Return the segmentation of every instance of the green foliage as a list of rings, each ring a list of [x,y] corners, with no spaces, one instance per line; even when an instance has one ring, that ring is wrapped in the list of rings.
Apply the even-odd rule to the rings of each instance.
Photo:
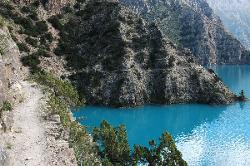
[[[33,75],[33,79],[40,84],[48,88],[50,93],[48,101],[47,100],[48,110],[53,114],[59,114],[61,122],[66,129],[69,129],[69,140],[70,146],[74,148],[76,158],[77,158],[78,165],[95,165],[98,161],[97,149],[94,143],[92,143],[88,134],[85,127],[81,125],[74,121],[71,121],[69,110],[70,107],[74,107],[78,105],[83,105],[84,101],[80,99],[77,92],[71,83],[67,81],[62,80],[49,73],[44,72],[40,72]]]
[[[40,4],[39,0],[35,0],[32,4],[32,6],[37,8],[37,6],[38,8]]]
[[[25,41],[29,44],[33,46],[33,47],[37,47],[38,46],[38,42],[37,39],[32,38],[30,37],[26,37]]]
[[[4,54],[4,50],[0,45],[0,55],[3,55]]]
[[[40,48],[37,50],[38,51],[33,54],[37,56],[40,57],[50,57],[50,55],[48,51],[43,48]]]
[[[21,58],[21,61],[23,65],[28,67],[30,68],[32,73],[33,73],[40,70],[38,66],[40,63],[39,57],[35,55],[27,55],[29,56],[25,56]]]
[[[39,19],[37,13],[31,13],[33,14],[29,14],[28,17],[32,19],[34,21],[38,21]]]
[[[149,142],[149,148],[138,145],[134,145],[134,150],[132,154],[130,152],[130,148],[128,142],[126,130],[124,126],[122,125],[114,129],[108,122],[104,121],[100,124],[100,128],[95,128],[93,131],[94,142],[95,140],[99,146],[98,148],[101,156],[103,165],[138,165],[139,163],[144,164],[149,164],[149,166],[187,166],[187,163],[182,159],[182,155],[177,149],[175,144],[171,136],[166,132],[163,133],[159,140],[160,141],[159,145],[153,140]]]
[[[5,24],[5,20],[0,14],[0,28],[4,26]]]
[[[122,125],[115,129],[109,124],[105,121],[103,121],[99,129],[97,128],[94,129],[93,134],[94,139],[99,145],[99,151],[101,156],[106,162],[107,158],[111,163],[115,165],[117,164],[124,165],[128,165],[128,164],[130,160],[130,149],[127,138],[127,133],[125,128],[126,127]]]
[[[24,13],[31,13],[32,11],[32,9],[31,8],[27,6],[23,6],[21,9],[21,12]]]
[[[53,37],[51,33],[49,32],[47,33],[46,33],[40,37],[40,43],[44,45],[45,45],[52,42],[53,41]]]
[[[86,129],[84,126],[80,125],[76,122],[72,122],[70,126],[70,147],[71,145],[74,149],[76,158],[77,158],[78,164],[80,166],[85,166],[98,165],[100,164],[95,164],[97,159],[98,154],[97,147],[96,148],[95,144],[91,143]]]
[[[0,111],[12,111],[13,109],[13,108],[10,102],[8,101],[4,101],[1,106],[0,109]]]
[[[24,43],[17,43],[17,45],[20,51],[25,52],[29,52],[30,50],[28,46]]]
[[[153,140],[149,142],[150,148],[145,147],[136,145],[134,147],[134,160],[136,164],[139,162],[144,164],[148,163],[149,165],[150,166],[160,165],[161,166],[176,166],[174,165],[183,166],[187,166],[187,164],[182,158],[182,154],[178,151],[172,138],[167,132],[164,132],[160,138],[160,144],[157,146],[156,142]]]
[[[48,20],[48,22],[50,22],[55,29],[62,30],[63,28],[63,26],[61,22],[60,21],[61,18],[60,15],[55,15],[51,16]]]
[[[47,21],[39,21],[37,22],[36,23],[36,28],[38,33],[41,34],[48,31],[48,26],[46,22]]]
[[[37,82],[48,87],[54,88],[52,89],[56,96],[61,97],[62,97],[63,102],[70,106],[81,105],[82,105],[86,102],[83,100],[81,100],[76,89],[74,87],[69,81],[64,81],[58,78],[57,78],[51,74],[45,72],[42,72],[38,73],[33,76]]]

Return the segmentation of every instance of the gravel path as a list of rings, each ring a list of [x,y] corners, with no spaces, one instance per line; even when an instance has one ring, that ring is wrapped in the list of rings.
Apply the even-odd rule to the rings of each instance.
[[[40,90],[26,82],[22,83],[23,90],[26,94],[25,97],[26,97],[25,101],[15,108],[14,112],[14,120],[12,136],[13,139],[11,147],[10,157],[15,159],[10,161],[10,165],[15,166],[47,166],[46,158],[44,153],[46,149],[46,143],[45,132],[44,128],[41,124],[41,113],[40,108],[41,104],[40,102],[43,96]]]
[[[7,158],[3,161],[0,160],[0,165],[9,166],[76,166],[76,160],[74,154],[73,149],[69,148],[67,133],[64,130],[60,123],[60,118],[57,116],[52,117],[47,115],[45,110],[45,100],[43,99],[44,95],[38,87],[34,84],[27,82],[22,82],[21,85],[22,89],[21,90],[25,97],[24,101],[14,108],[13,113],[13,122],[12,130],[4,134],[0,135],[0,149],[2,149],[2,154],[7,154]]]

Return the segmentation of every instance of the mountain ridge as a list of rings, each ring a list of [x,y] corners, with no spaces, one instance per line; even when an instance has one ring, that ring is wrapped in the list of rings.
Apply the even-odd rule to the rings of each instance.
[[[250,2],[246,0],[239,0],[223,1],[206,0],[209,4],[214,10],[217,15],[222,19],[223,23],[227,29],[237,37],[249,50],[250,48],[250,31],[249,33],[250,25],[250,19],[248,15],[250,14]]]
[[[132,0],[120,0],[121,3],[129,7],[140,15],[146,19],[151,22],[157,22],[166,37],[169,37],[173,42],[182,47],[189,48],[195,56],[199,59],[200,63],[204,65],[211,64],[245,64],[250,62],[250,54],[241,43],[226,30],[225,29],[219,17],[215,15],[213,11],[205,0],[197,0],[193,1],[189,0],[172,0],[166,1],[160,0],[138,1],[141,3],[137,3]]]

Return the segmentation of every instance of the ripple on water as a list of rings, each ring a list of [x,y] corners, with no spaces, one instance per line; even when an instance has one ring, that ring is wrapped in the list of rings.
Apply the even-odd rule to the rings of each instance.
[[[178,149],[182,152],[184,159],[192,166],[198,166],[202,165],[207,166],[213,165],[214,166],[246,166],[250,165],[250,118],[249,114],[250,103],[247,103],[245,109],[240,109],[238,104],[233,105],[228,107],[216,120],[210,123],[206,123],[202,125],[195,128],[190,135],[177,137],[176,141]]]

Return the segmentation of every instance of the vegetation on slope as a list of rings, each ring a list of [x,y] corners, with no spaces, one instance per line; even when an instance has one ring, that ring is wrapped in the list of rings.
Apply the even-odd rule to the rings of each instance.
[[[40,72],[35,74],[31,77],[41,85],[45,86],[46,89],[49,93],[48,101],[47,102],[48,110],[53,114],[57,114],[60,116],[61,122],[64,126],[65,130],[69,131],[70,135],[69,141],[70,145],[74,148],[76,158],[79,165],[85,165],[87,166],[93,164],[98,164],[98,158],[97,151],[95,143],[92,142],[90,137],[85,127],[81,125],[72,119],[69,108],[75,107],[79,105],[84,106],[84,101],[80,99],[77,92],[70,82],[61,80],[57,78],[51,74],[44,72]]]
[[[100,165],[100,158],[103,165],[135,165],[138,163],[148,163],[151,165],[177,165],[175,164],[186,165],[186,163],[181,157],[181,153],[177,150],[171,137],[166,133],[163,134],[158,145],[153,141],[150,142],[150,148],[136,145],[133,152],[130,149],[128,143],[126,130],[124,126],[114,128],[106,122],[102,122],[100,129],[96,128],[93,134],[95,143],[92,141],[85,127],[73,120],[69,112],[69,109],[84,104],[85,102],[70,82],[60,79],[53,75],[44,71],[40,66],[40,56],[47,56],[47,52],[50,52],[48,45],[54,38],[48,32],[47,22],[42,20],[37,16],[35,7],[31,6],[23,6],[21,9],[16,6],[9,3],[0,2],[2,6],[0,9],[0,14],[14,24],[12,25],[18,25],[19,30],[18,33],[25,37],[24,40],[15,39],[17,40],[20,51],[28,54],[22,58],[23,65],[27,66],[31,69],[32,77],[35,81],[44,86],[49,93],[48,101],[47,102],[49,111],[53,114],[59,114],[61,121],[65,128],[70,134],[69,144],[74,148],[76,157],[79,165]],[[61,28],[61,20],[51,19],[49,21],[59,29]],[[74,50],[56,50],[60,52],[72,55]],[[66,32],[70,32],[72,25],[70,21],[65,28]],[[73,46],[72,42],[66,43],[67,40],[63,39],[64,44],[72,44],[67,47],[59,47],[68,49]],[[76,65],[77,59],[70,59],[74,56],[68,56],[71,63]],[[81,15],[81,12],[86,12],[79,9],[76,14]],[[93,40],[90,35],[88,42]],[[166,153],[169,152],[174,155],[173,156]],[[75,6],[76,9],[80,2],[79,2]],[[13,33],[13,38],[15,38],[15,34]],[[117,49],[115,45],[113,49]],[[114,69],[106,69],[110,71]],[[110,67],[114,67],[112,64]]]

